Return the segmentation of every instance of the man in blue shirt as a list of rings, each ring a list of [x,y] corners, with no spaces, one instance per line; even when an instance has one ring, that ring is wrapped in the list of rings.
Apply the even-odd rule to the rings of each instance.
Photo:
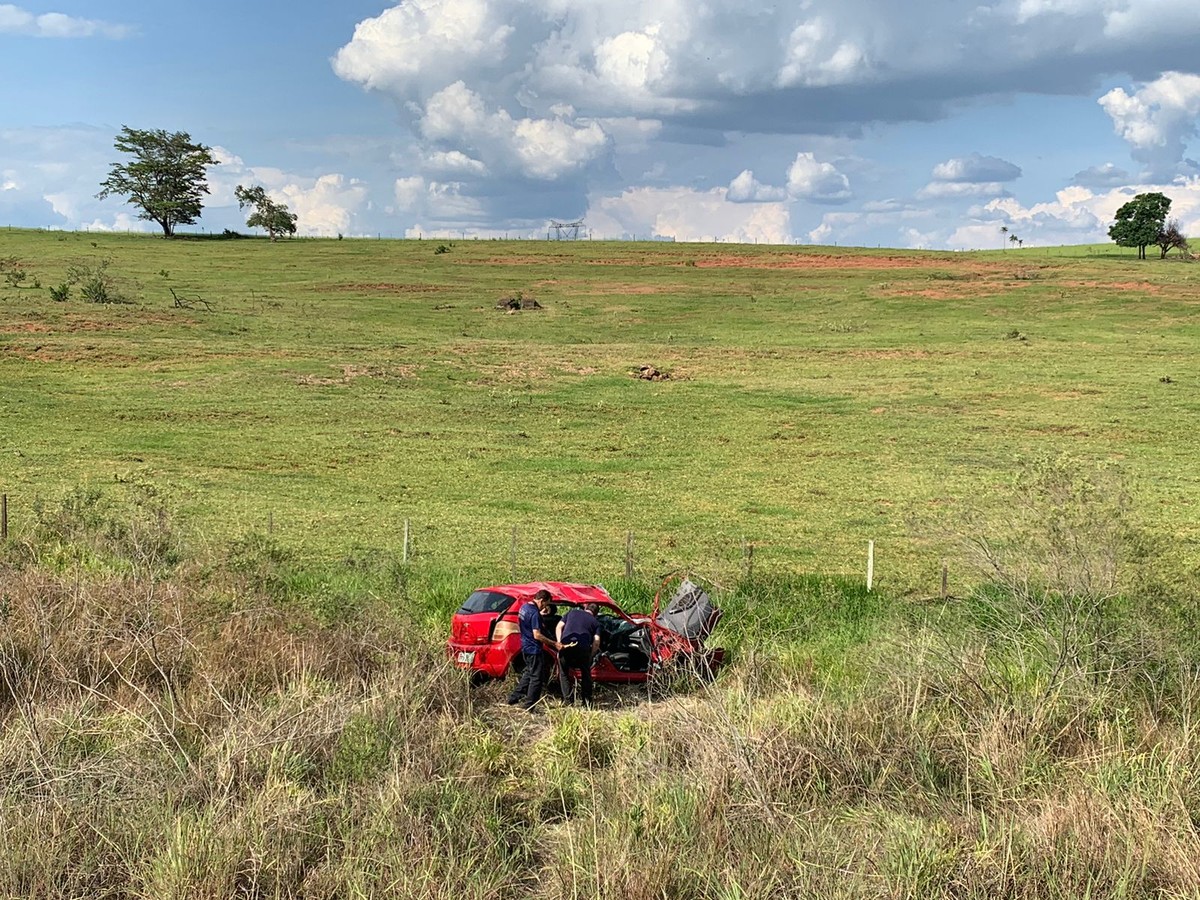
[[[517,685],[506,701],[509,705],[522,704],[527,711],[532,709],[542,694],[549,670],[550,658],[544,646],[553,646],[560,650],[562,644],[542,633],[542,615],[549,610],[552,598],[549,592],[543,589],[535,594],[532,601],[521,606],[518,612],[518,623],[524,667]]]
[[[593,690],[592,668],[594,655],[600,648],[600,628],[597,614],[599,607],[593,602],[580,607],[575,607],[568,611],[558,625],[557,640],[559,651],[559,675],[562,698],[565,705],[572,705],[575,699],[571,671],[577,669],[580,674],[581,701],[585,705],[591,705]]]

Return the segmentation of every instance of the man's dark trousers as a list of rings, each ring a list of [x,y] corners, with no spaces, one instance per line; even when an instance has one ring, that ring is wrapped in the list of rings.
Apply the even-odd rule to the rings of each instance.
[[[524,668],[517,685],[509,697],[509,704],[523,703],[527,708],[533,706],[541,696],[546,682],[549,664],[548,653],[541,651],[535,654],[522,654],[524,662]]]
[[[564,647],[559,656],[559,677],[563,703],[572,703],[574,699],[573,685],[570,671],[577,668],[580,672],[580,691],[582,702],[591,704],[593,691],[592,664],[591,646]]]

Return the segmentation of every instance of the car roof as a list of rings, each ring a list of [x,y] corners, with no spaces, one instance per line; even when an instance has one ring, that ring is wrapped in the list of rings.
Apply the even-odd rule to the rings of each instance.
[[[540,590],[546,590],[551,594],[553,602],[566,602],[575,604],[592,602],[616,605],[612,599],[603,588],[597,585],[591,585],[556,582],[532,582],[523,584],[494,586],[478,589],[506,594],[518,600],[530,600]]]

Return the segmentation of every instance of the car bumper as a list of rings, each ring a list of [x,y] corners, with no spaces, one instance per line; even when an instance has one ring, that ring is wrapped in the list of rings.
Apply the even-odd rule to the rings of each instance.
[[[447,655],[450,662],[459,668],[481,672],[491,677],[502,678],[506,676],[511,665],[513,654],[507,648],[476,644],[460,644],[450,641],[447,645]]]

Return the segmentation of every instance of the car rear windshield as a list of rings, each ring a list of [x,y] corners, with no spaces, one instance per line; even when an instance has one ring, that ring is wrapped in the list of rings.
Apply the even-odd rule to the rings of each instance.
[[[460,613],[470,614],[481,613],[497,613],[504,612],[514,602],[514,598],[502,593],[491,591],[476,591],[469,596],[460,609]]]

